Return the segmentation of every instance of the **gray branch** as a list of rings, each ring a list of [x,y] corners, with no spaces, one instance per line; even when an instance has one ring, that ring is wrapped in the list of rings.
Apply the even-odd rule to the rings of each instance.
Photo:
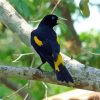
[[[74,84],[70,83],[58,82],[55,77],[55,74],[53,73],[47,72],[43,72],[43,74],[40,70],[32,68],[26,67],[22,67],[0,66],[0,75],[4,76],[13,77],[18,77],[26,79],[36,80],[40,80],[51,83],[65,85],[65,86],[69,86],[82,89],[94,90],[95,91],[100,91],[100,69],[98,69],[88,66],[84,66],[86,65],[82,64],[75,60],[70,58],[67,56],[63,54],[62,55],[63,59],[65,63],[66,68],[68,69],[74,80]],[[14,32],[18,35],[23,42],[30,47],[30,34],[33,29],[33,27],[26,22],[16,11],[6,0],[0,0],[0,21],[2,22]]]
[[[30,36],[30,34],[33,29],[33,27],[26,22],[20,14],[19,15],[17,11],[16,13],[16,10],[10,5],[8,1],[4,0],[0,0],[0,21],[2,22],[8,27],[15,33],[16,33],[19,37],[26,45],[30,45],[30,40],[29,42]]]

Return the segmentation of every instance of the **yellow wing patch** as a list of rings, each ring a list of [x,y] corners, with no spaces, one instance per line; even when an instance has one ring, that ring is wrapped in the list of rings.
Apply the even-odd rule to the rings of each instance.
[[[55,66],[55,70],[60,71],[59,69],[59,65],[62,64],[64,64],[64,62],[63,62],[61,54],[59,54],[56,62],[54,62]]]
[[[43,44],[44,43],[40,40],[39,40],[37,36],[33,36],[35,37],[33,38],[35,42],[38,46],[42,46]]]

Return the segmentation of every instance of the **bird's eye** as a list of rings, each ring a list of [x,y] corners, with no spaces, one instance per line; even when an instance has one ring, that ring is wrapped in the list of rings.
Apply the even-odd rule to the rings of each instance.
[[[53,21],[55,18],[53,15],[52,17]]]

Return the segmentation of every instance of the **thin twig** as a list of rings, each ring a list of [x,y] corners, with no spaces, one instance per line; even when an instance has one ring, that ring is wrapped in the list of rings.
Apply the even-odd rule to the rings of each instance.
[[[67,21],[67,19],[62,17],[58,16],[59,19]]]
[[[93,55],[100,56],[100,54],[94,53],[90,51],[87,51],[87,53],[89,53]]]
[[[58,0],[58,1],[51,12],[52,15],[54,11],[56,9],[58,5],[61,1],[62,0]],[[68,19],[58,16],[59,19],[67,21],[66,20]]]
[[[34,58],[33,56],[32,61],[30,67],[31,69],[34,63]]]
[[[14,95],[24,88],[28,86],[27,82],[24,86],[11,94],[3,98],[3,100],[5,100],[5,99],[10,97]]]
[[[17,90],[23,86],[18,86],[20,85],[16,84],[13,82],[9,80],[5,77],[0,77],[0,83],[4,84],[5,86],[11,89],[15,92]],[[18,96],[19,94],[23,99],[25,97],[28,92],[27,89],[23,88],[25,89],[22,89],[22,90],[18,92]],[[32,100],[33,97],[30,95],[27,97],[30,98]]]
[[[58,0],[58,1],[51,12],[52,15],[54,11],[56,9],[58,4],[59,4],[61,0]]]
[[[19,54],[19,56],[14,60],[11,62],[16,62],[22,58],[24,56],[35,54],[33,53],[34,52],[30,53]]]
[[[36,23],[41,21],[43,19],[38,19],[40,20],[35,20],[29,22],[36,22]]]
[[[44,84],[46,83],[42,81],[42,83],[45,89],[45,99],[48,100],[48,96],[47,93],[48,91],[47,90],[48,88],[46,84]]]
[[[26,100],[29,95],[28,92],[23,100]]]
[[[58,0],[58,1],[54,7],[50,14],[53,14],[54,10],[56,9],[58,4],[59,4],[61,0]],[[41,21],[43,19],[39,19],[39,20],[30,21],[32,22],[36,22],[36,23]],[[60,17],[58,16],[59,19],[64,20],[68,20],[66,18]]]

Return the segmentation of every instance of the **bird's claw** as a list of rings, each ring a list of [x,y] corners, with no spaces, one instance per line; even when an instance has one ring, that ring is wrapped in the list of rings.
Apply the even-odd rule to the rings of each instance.
[[[36,68],[39,69],[42,73],[43,71],[41,68],[41,67],[43,64],[40,65]]]

